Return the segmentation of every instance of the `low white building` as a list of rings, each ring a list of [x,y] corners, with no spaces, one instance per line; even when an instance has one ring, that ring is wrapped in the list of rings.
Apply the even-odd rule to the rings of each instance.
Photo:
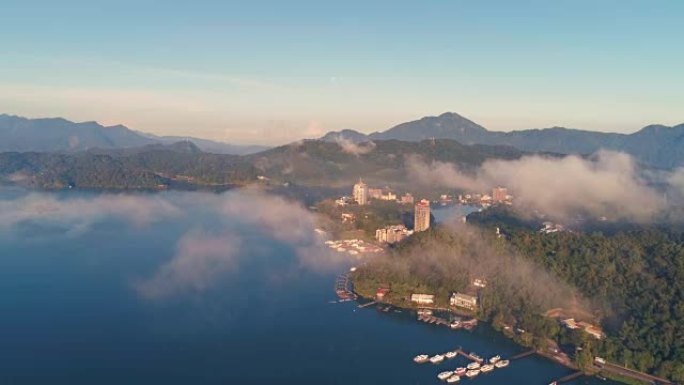
[[[461,293],[453,293],[450,299],[451,306],[459,307],[470,310],[475,310],[477,307],[477,298],[473,296]]]
[[[428,294],[412,294],[411,297],[411,301],[420,304],[429,305],[434,304],[434,295]]]

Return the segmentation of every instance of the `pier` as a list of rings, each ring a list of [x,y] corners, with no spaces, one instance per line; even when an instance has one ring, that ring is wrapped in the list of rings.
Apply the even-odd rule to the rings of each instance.
[[[560,384],[562,383],[571,381],[580,377],[584,375],[584,373],[580,371],[578,371],[565,376],[558,379],[550,383]]]
[[[373,301],[363,304],[358,305],[358,308],[363,308],[371,306],[378,303],[376,302],[378,301]]]
[[[418,320],[431,324],[448,326],[449,324],[447,320],[443,318],[433,316],[423,315],[418,316]]]
[[[456,353],[470,360],[476,362],[481,363],[485,360],[482,358],[475,357],[470,354],[465,352],[460,348],[454,351],[456,352]]]
[[[533,349],[528,351],[515,355],[510,358],[511,361],[521,359],[527,357],[536,353],[536,350]]]

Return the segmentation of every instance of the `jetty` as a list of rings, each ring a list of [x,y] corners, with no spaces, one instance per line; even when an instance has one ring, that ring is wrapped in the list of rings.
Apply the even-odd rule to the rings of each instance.
[[[571,381],[576,379],[584,375],[585,374],[581,371],[577,371],[562,377],[550,383],[560,384],[562,383]]]
[[[511,357],[510,359],[511,361],[521,359],[527,357],[536,353],[536,350],[534,349],[531,350],[523,352]]]
[[[485,360],[482,358],[476,357],[472,355],[469,353],[464,352],[460,347],[459,349],[455,350],[456,353],[474,362],[482,363]]]
[[[358,308],[363,308],[371,306],[377,303],[377,301],[372,301],[370,302],[366,302],[368,303],[358,305]]]

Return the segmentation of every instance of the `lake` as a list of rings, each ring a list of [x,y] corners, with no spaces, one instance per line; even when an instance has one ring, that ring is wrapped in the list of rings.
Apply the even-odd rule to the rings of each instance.
[[[252,191],[227,193],[223,195],[171,192],[152,194],[117,195],[74,192],[40,194],[5,188],[0,194],[0,384],[369,384],[438,384],[436,373],[466,364],[461,357],[438,365],[415,365],[411,358],[420,353],[434,354],[461,347],[488,357],[497,354],[507,357],[524,350],[483,324],[471,333],[418,323],[410,313],[383,313],[374,308],[359,309],[354,302],[335,303],[334,278],[354,263],[323,253],[316,255],[315,236],[302,209]],[[529,357],[469,381],[475,384],[545,384],[571,371],[539,357]],[[606,384],[598,380],[582,379],[575,384]]]

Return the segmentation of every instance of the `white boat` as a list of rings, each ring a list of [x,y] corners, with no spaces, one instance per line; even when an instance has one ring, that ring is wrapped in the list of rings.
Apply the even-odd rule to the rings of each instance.
[[[501,360],[501,359],[500,355],[497,355],[489,359],[489,362],[492,364],[494,364]]]
[[[467,370],[465,367],[458,367],[454,372],[455,374],[460,376],[465,375],[465,374]]]
[[[476,362],[472,362],[468,364],[466,368],[469,370],[473,370],[481,368],[480,367],[480,363]]]
[[[449,383],[454,383],[460,381],[460,376],[456,375],[453,375],[447,379],[446,382]]]
[[[431,363],[435,364],[440,363],[444,360],[444,355],[439,355],[439,354],[434,356],[429,359]]]
[[[451,329],[460,329],[462,326],[460,321],[454,321],[449,325]]]
[[[429,360],[429,356],[424,354],[422,354],[415,357],[413,358],[414,362],[419,363],[424,363],[428,361]]]
[[[491,371],[495,369],[494,365],[488,364],[484,365],[480,369],[482,373],[486,373]]]
[[[500,360],[495,363],[495,366],[498,368],[503,368],[508,366],[509,364],[509,360]]]
[[[443,372],[442,372],[437,375],[438,379],[442,380],[442,381],[446,380],[452,376],[454,372],[450,371],[445,371]]]
[[[457,356],[457,352],[453,351],[450,351],[444,354],[447,359],[451,359]]]
[[[476,370],[470,370],[466,372],[466,376],[470,378],[476,377],[476,376],[480,374],[480,370],[478,369],[474,369]]]

